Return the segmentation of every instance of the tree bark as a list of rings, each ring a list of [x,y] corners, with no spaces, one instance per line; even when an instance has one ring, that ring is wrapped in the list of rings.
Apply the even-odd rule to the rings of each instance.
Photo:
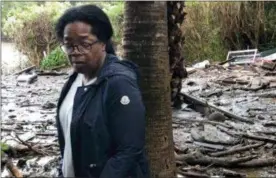
[[[124,33],[123,40],[123,58],[129,60],[134,61],[140,68],[141,77],[139,83],[141,89],[146,110],[147,125],[146,132],[146,148],[148,154],[151,178],[162,178],[175,177],[175,167],[173,141],[172,128],[172,113],[170,105],[170,88],[168,50],[168,38],[166,6],[166,2],[150,1],[139,2],[127,1],[125,5]]]

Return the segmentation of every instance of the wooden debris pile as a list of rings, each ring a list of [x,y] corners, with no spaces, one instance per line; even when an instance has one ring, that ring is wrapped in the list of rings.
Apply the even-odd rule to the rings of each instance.
[[[276,81],[274,73],[261,67],[252,65],[223,67],[218,65],[203,69],[197,69],[192,72],[187,80],[183,82],[182,95],[185,101],[179,109],[173,112],[173,125],[174,131],[175,153],[178,169],[179,176],[194,177],[213,177],[217,176],[222,177],[267,177],[275,175],[276,157],[276,99],[275,87]]]

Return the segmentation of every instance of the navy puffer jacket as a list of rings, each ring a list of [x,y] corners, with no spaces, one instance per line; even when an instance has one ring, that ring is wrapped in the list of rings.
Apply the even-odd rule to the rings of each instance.
[[[79,87],[76,94],[74,101],[71,128],[71,140],[75,177],[105,178],[147,178],[149,174],[148,166],[145,151],[145,110],[140,91],[137,82],[137,66],[133,63],[125,60],[121,61],[114,55],[108,54],[106,57],[105,62],[97,77],[97,81],[93,85]],[[73,73],[63,87],[58,103],[57,113],[59,112],[60,106],[76,77],[78,73]],[[57,114],[57,123],[58,137],[61,153],[63,156],[64,144],[64,138],[59,118]]]

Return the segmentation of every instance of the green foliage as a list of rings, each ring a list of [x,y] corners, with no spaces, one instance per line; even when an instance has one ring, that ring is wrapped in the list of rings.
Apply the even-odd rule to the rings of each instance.
[[[38,66],[43,57],[43,53],[48,54],[57,44],[57,42],[54,30],[54,25],[59,16],[69,7],[71,7],[71,4],[67,2],[66,3],[56,2],[47,2],[43,3],[33,2],[26,2],[23,4],[19,4],[13,8],[10,9],[6,14],[6,19],[3,20],[3,33],[9,37],[12,38],[15,43],[17,49],[28,57],[29,61],[34,65]]]
[[[220,37],[220,28],[217,27],[216,24],[212,23],[211,19],[212,13],[209,7],[209,3],[201,2],[187,2],[185,12],[187,12],[186,18],[182,26],[183,32],[185,37],[184,50],[185,59],[186,59],[188,63],[197,62],[208,59],[213,61],[217,61],[224,60],[227,53],[227,51],[223,44],[223,43]]]
[[[250,48],[257,48],[261,51],[270,49],[276,47],[276,29],[275,31],[276,20],[275,16],[276,10],[276,4],[272,2],[257,1],[259,2],[242,1],[244,2],[186,2],[187,6],[185,10],[187,13],[186,19],[182,27],[184,32],[185,39],[184,52],[186,59],[194,62],[209,59],[215,61],[225,60],[228,50],[240,50]]]
[[[57,47],[52,51],[41,61],[41,65],[40,65],[42,69],[51,69],[55,67],[63,65],[67,65],[69,64],[67,58],[66,54],[62,51],[60,47],[59,46]]]
[[[1,143],[1,151],[7,151],[9,148],[10,147],[6,144],[2,142]]]
[[[3,153],[9,149],[9,146],[6,144],[2,142],[0,143],[1,145],[1,153],[0,151],[1,155],[5,154]]]
[[[44,2],[15,2],[11,1],[7,2],[6,1],[2,3],[2,8],[4,8],[4,16],[2,16],[3,27],[2,30],[5,36],[12,38],[16,45],[17,49],[28,57],[29,61],[33,64],[38,66],[43,58],[43,53],[49,54],[55,47],[58,43],[56,39],[54,29],[54,25],[63,12],[67,9],[73,6],[77,6],[85,4],[95,4],[102,8],[108,15],[113,26],[114,30],[114,36],[113,41],[117,44],[121,42],[122,34],[122,30],[123,12],[124,2]],[[50,62],[46,64],[42,63],[46,66],[50,66],[55,65],[55,62]]]
[[[114,3],[107,4],[107,5],[103,7],[103,9],[107,14],[109,17],[114,29],[114,36],[113,40],[115,43],[116,44],[121,43],[123,32],[123,23],[124,15],[124,2],[112,2]]]

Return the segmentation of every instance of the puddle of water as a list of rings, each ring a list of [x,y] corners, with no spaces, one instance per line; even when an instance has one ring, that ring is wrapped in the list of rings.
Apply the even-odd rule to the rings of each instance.
[[[3,74],[9,74],[21,69],[22,69],[28,65],[28,61],[26,56],[22,54],[17,50],[16,51],[15,45],[14,43],[6,42],[1,42],[1,69]]]

